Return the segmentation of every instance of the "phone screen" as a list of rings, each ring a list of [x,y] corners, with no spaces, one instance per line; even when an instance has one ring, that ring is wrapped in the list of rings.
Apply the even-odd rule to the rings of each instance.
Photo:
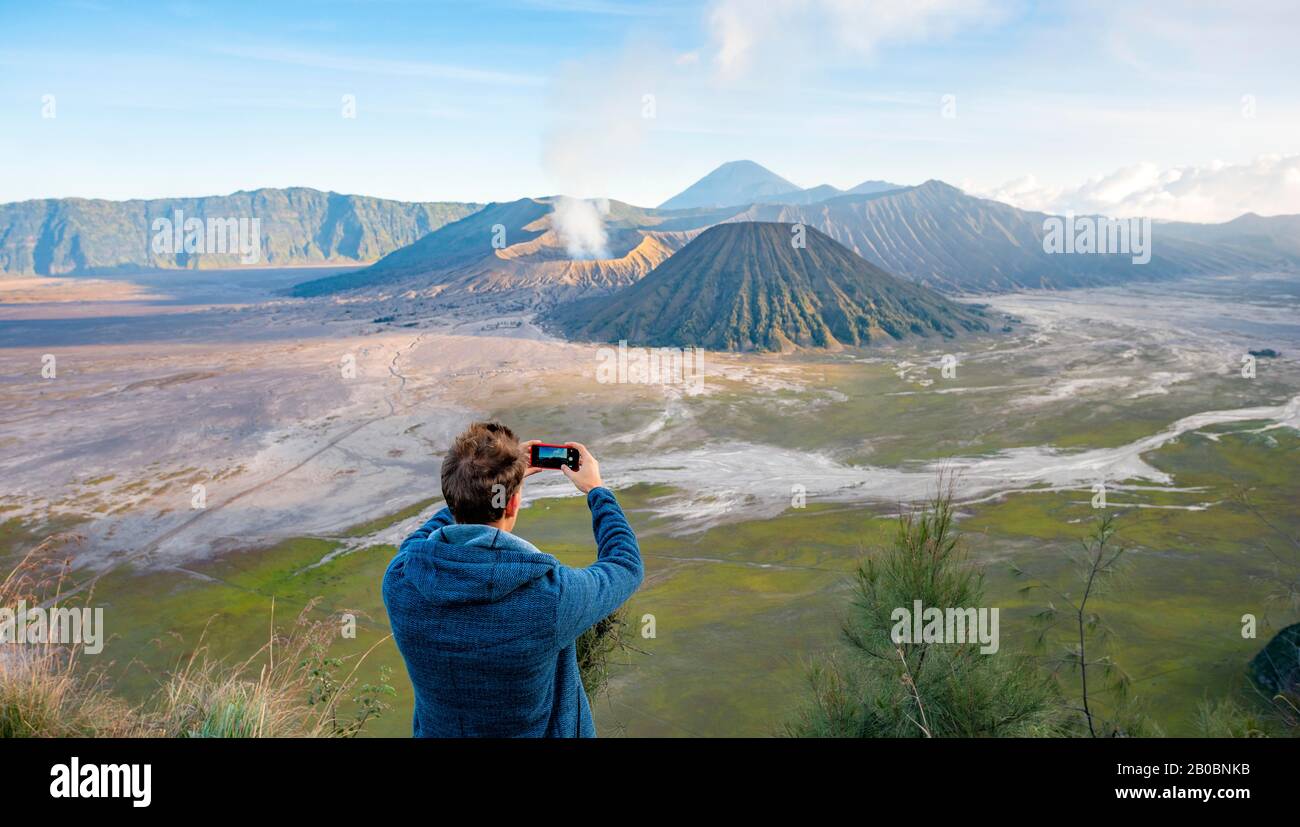
[[[561,446],[557,447],[549,446],[538,446],[537,451],[538,458],[542,460],[552,459],[553,460],[565,460],[568,455],[568,448]]]

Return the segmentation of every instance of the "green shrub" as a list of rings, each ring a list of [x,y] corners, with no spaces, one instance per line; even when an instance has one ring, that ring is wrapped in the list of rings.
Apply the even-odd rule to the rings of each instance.
[[[868,553],[857,569],[855,595],[844,632],[849,652],[816,660],[808,671],[811,699],[785,731],[798,737],[1016,737],[1068,734],[1068,715],[1053,684],[1025,655],[1004,651],[981,655],[978,643],[894,643],[892,612],[920,600],[925,607],[983,607],[983,575],[969,565],[954,524],[951,487],[946,487],[923,508],[903,512],[891,543]]]

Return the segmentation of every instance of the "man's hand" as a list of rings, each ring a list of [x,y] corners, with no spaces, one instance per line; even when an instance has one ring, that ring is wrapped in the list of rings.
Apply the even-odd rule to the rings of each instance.
[[[574,442],[564,444],[568,447],[577,449],[580,456],[580,469],[576,472],[564,465],[560,470],[569,478],[582,493],[586,494],[594,488],[605,486],[600,475],[598,462],[584,445]]]
[[[528,440],[520,443],[520,447],[523,452],[526,462],[531,462],[531,449],[533,445],[539,443],[541,440]],[[538,467],[534,467],[529,464],[524,476],[527,477],[548,469]]]

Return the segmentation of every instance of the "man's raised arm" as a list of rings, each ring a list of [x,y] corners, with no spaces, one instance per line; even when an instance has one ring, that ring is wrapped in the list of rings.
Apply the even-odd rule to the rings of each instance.
[[[612,613],[633,594],[643,580],[643,568],[637,540],[614,494],[603,485],[596,460],[585,447],[577,443],[569,443],[579,450],[582,459],[577,473],[566,467],[561,470],[587,495],[597,547],[597,561],[586,568],[561,567],[558,571],[560,590],[556,627],[557,644],[566,645],[600,620]]]

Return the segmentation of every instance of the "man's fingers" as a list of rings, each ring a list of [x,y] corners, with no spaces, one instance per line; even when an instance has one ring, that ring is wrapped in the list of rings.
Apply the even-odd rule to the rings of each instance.
[[[520,448],[529,464],[524,476],[530,476],[545,469],[531,465],[531,447],[541,441],[539,440],[527,440],[519,443]]]
[[[566,447],[576,448],[579,452],[580,456],[586,459],[594,458],[585,445],[575,442],[570,442],[566,443]]]

